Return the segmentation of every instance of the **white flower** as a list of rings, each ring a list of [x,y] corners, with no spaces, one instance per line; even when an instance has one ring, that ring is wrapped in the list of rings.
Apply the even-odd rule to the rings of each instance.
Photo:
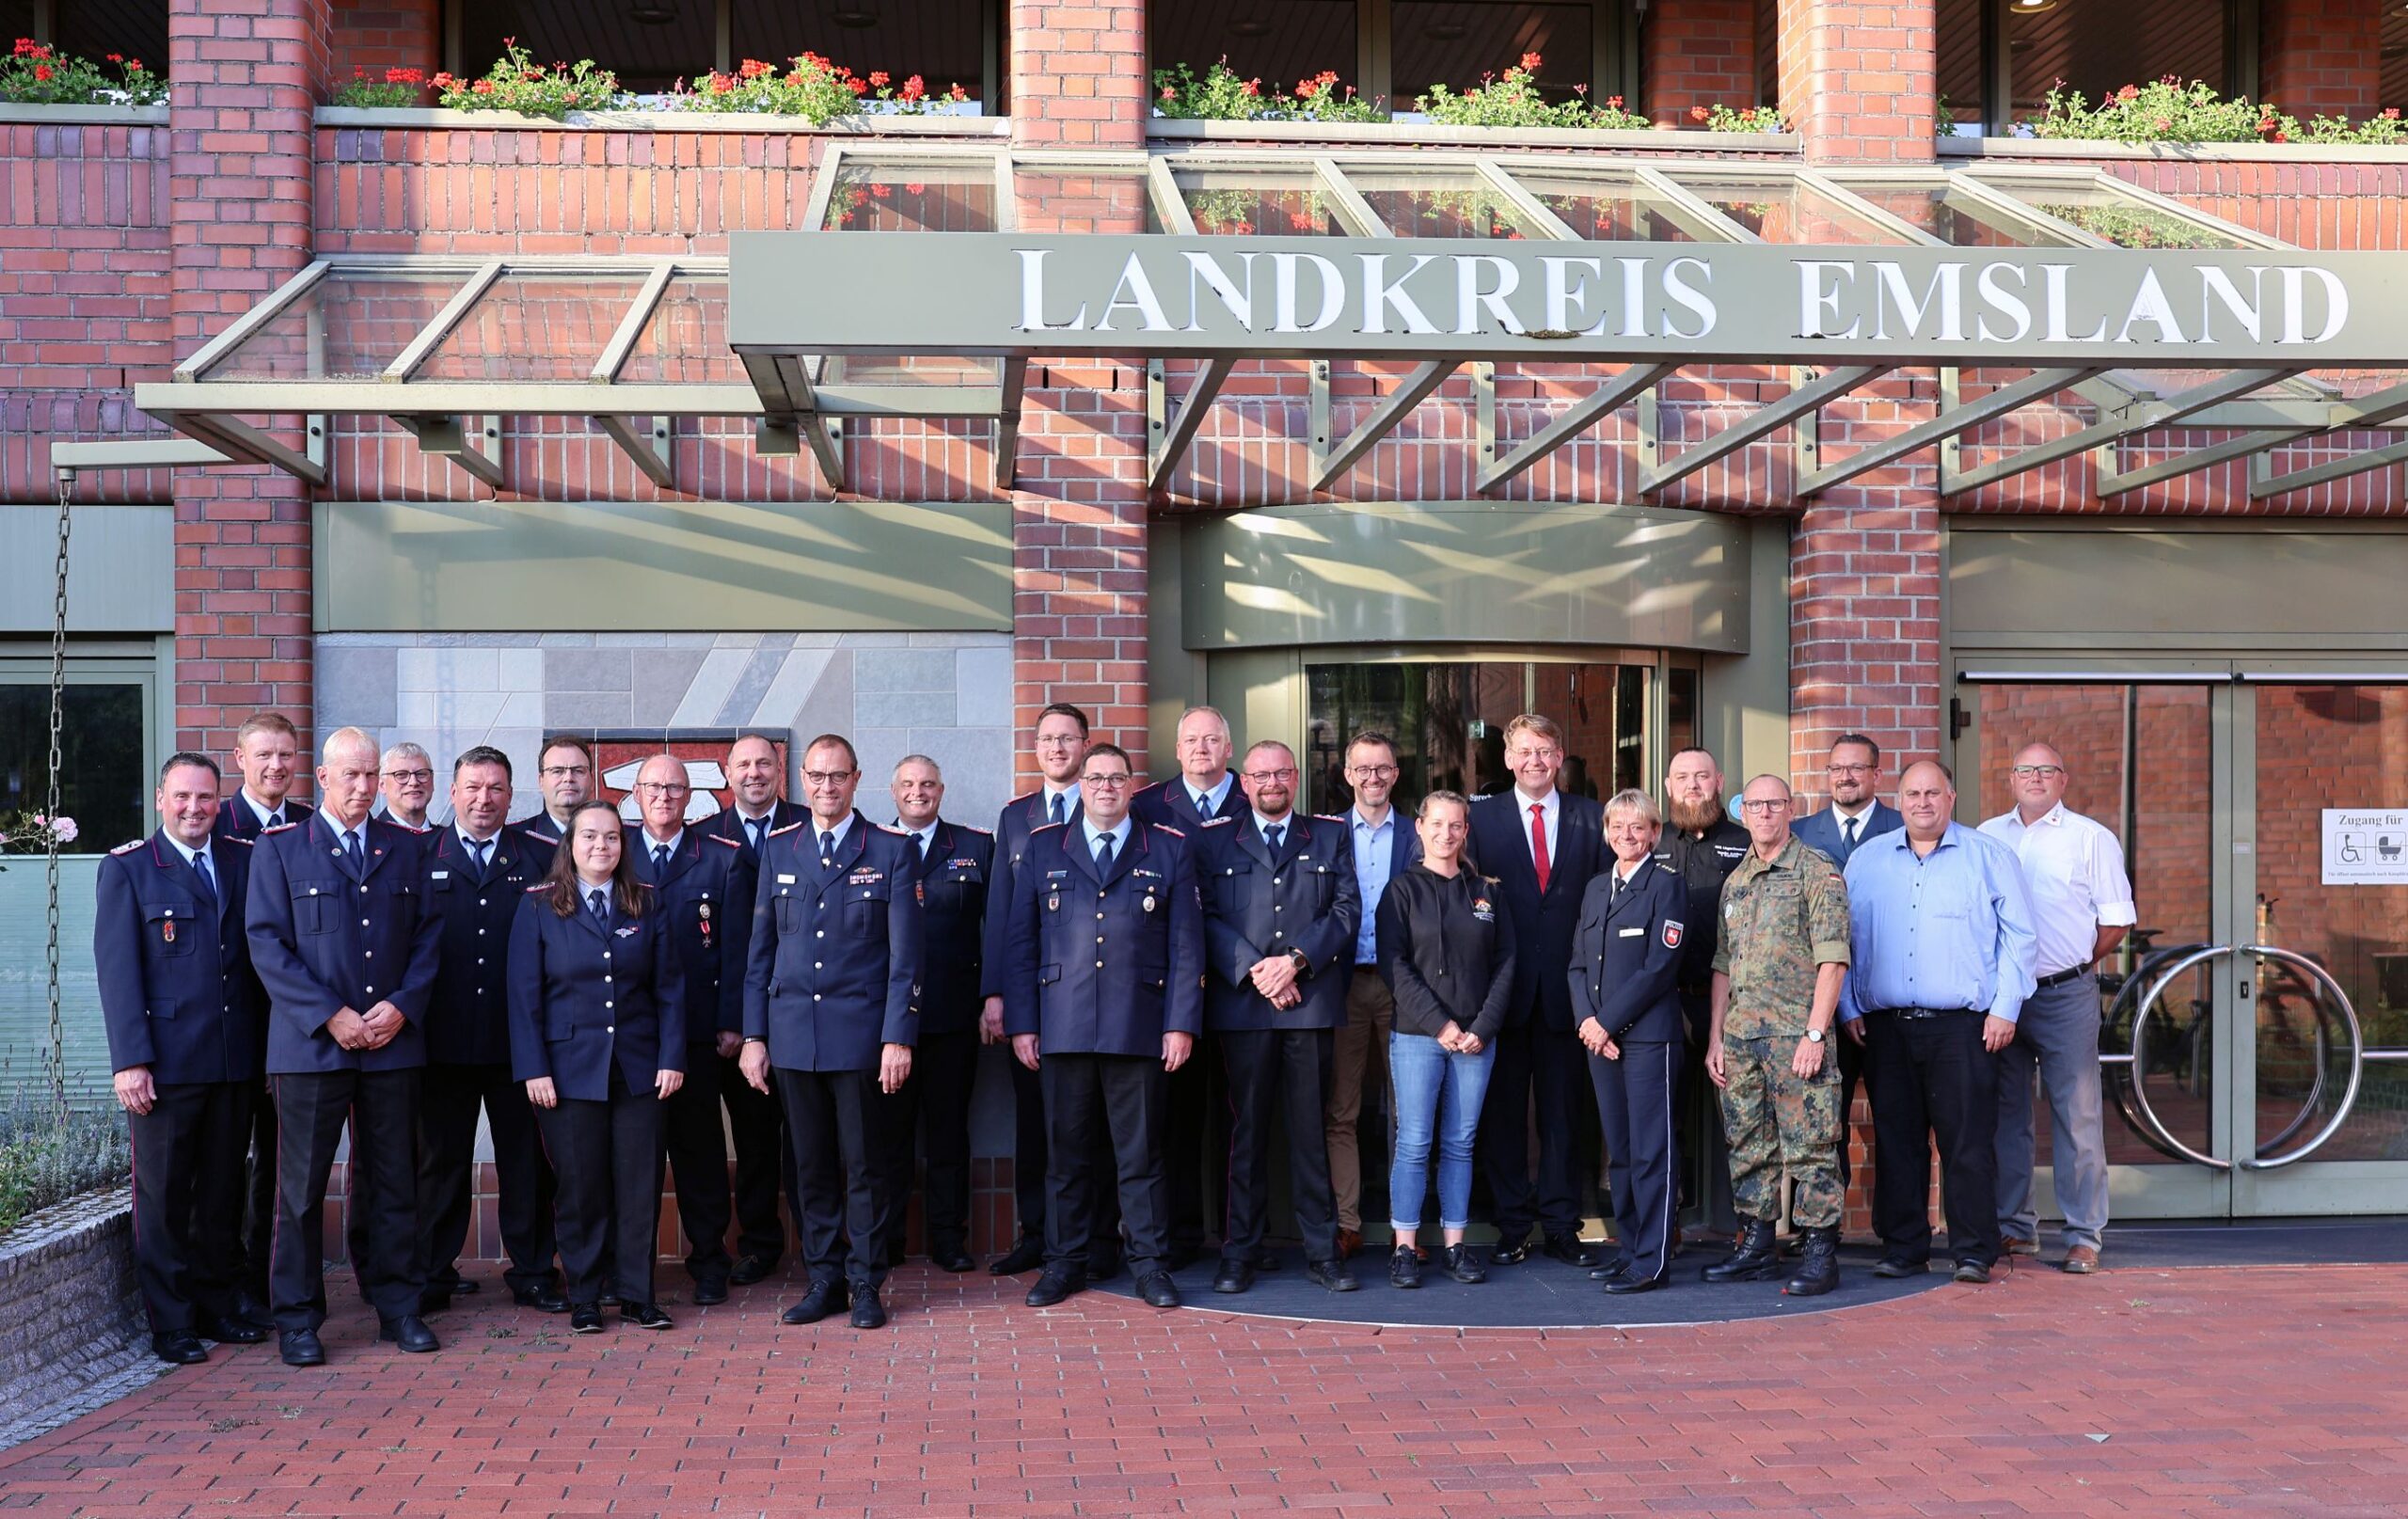
[[[50,828],[60,843],[72,843],[77,839],[79,832],[78,826],[71,817],[62,815],[50,820]]]

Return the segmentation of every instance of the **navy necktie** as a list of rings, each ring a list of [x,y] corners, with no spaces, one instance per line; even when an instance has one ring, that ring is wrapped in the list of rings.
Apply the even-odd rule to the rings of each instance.
[[[1846,820],[1844,827],[1844,854],[1851,852],[1859,842],[1858,831],[1861,817],[1852,817]]]
[[[468,840],[467,846],[471,858],[474,876],[482,883],[487,867],[487,852],[492,847],[492,840],[480,841]]]
[[[352,874],[356,878],[364,874],[364,857],[357,831],[345,831],[343,837],[346,856]]]
[[[671,852],[667,846],[656,844],[653,852],[656,880],[665,879],[669,867]]]
[[[1108,872],[1112,862],[1114,845],[1114,836],[1107,833],[1100,837],[1097,844],[1095,857],[1097,868],[1100,875]]]
[[[1264,836],[1270,853],[1275,859],[1281,851],[1284,834],[1284,824],[1271,824],[1264,829]]]
[[[192,857],[193,866],[210,898],[214,901],[218,899],[217,888],[212,872],[208,851],[204,848]]]
[[[752,848],[757,853],[761,847],[767,821],[766,819],[745,819],[742,824],[746,830]]]
[[[609,895],[604,889],[594,888],[589,894],[589,908],[596,922],[607,930],[610,921]]]
[[[1067,793],[1057,792],[1052,797],[1050,806],[1050,821],[1055,825],[1061,825],[1067,822]]]
[[[835,846],[835,833],[832,831],[822,831],[819,835],[820,853],[823,868],[833,864],[832,857]]]

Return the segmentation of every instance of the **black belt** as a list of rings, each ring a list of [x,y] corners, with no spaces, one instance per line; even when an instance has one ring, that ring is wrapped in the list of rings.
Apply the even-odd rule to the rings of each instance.
[[[2091,973],[2091,966],[2084,964],[2072,967],[2037,978],[2036,989],[2046,989],[2074,980]]]
[[[1903,1020],[1922,1020],[1939,1017],[1979,1013],[1981,1009],[1953,1008],[1893,1007],[1874,1009],[1871,1011]]]

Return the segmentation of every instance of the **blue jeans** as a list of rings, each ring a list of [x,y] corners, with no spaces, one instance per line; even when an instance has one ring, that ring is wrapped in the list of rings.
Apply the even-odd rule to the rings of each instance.
[[[1446,1052],[1434,1037],[1391,1032],[1388,1052],[1397,1129],[1389,1186],[1391,1224],[1397,1230],[1417,1229],[1426,1188],[1434,1130],[1438,1154],[1438,1184],[1442,1228],[1460,1229],[1467,1227],[1475,1138],[1496,1052],[1493,1042],[1475,1056]]]
[[[2101,1121],[2102,1084],[2099,1056],[2101,1007],[2095,975],[2086,974],[2035,992],[2023,1005],[2016,1036],[2000,1053],[1996,1152],[1998,1215],[2003,1232],[2031,1242],[2038,1239],[2038,1218],[2033,1198],[2036,1147],[2033,1089],[2036,1074],[2051,1106],[2053,1185],[2066,1245],[2100,1246],[2109,1216],[2110,1188]]]

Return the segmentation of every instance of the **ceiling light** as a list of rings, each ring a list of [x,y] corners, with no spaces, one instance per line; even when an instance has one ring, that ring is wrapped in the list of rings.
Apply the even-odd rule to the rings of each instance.
[[[674,24],[678,17],[674,8],[657,0],[640,0],[628,12],[630,19],[640,24],[650,26],[661,26]]]
[[[1271,23],[1263,20],[1243,20],[1229,24],[1228,29],[1230,35],[1249,39],[1259,39],[1269,35],[1272,29]]]
[[[863,29],[876,26],[879,23],[879,18],[873,11],[858,8],[834,10],[831,15],[831,21],[837,26],[851,29]]]
[[[2062,0],[2011,0],[2010,9],[2013,14],[2025,16],[2041,14],[2055,10]]]

